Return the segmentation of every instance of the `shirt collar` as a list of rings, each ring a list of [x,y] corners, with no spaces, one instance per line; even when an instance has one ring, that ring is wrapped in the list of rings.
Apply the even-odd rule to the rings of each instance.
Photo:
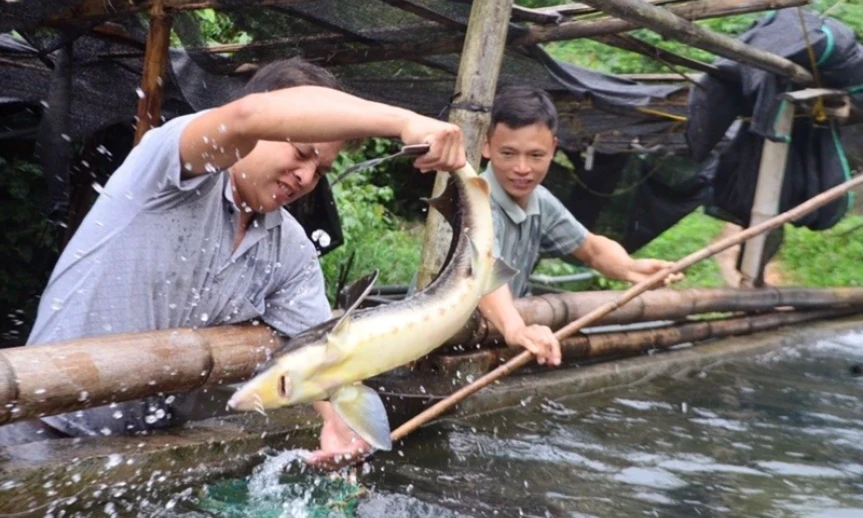
[[[529,216],[539,215],[539,203],[535,190],[530,193],[526,209],[522,209],[503,188],[497,180],[490,162],[482,176],[487,180],[490,186],[490,191],[492,199],[500,206],[511,220],[516,224],[520,224],[526,220]]]
[[[223,191],[224,197],[231,209],[238,212],[241,210],[237,205],[233,197],[232,184],[232,178],[229,171],[225,170],[226,179]],[[283,220],[283,209],[277,210],[264,214],[264,225],[267,231],[281,224]]]

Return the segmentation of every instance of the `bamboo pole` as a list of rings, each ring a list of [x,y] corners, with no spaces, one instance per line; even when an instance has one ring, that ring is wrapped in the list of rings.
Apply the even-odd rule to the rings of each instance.
[[[748,228],[689,255],[626,290],[617,300],[607,303],[555,332],[557,339],[566,339],[579,330],[624,305],[653,287],[661,284],[669,274],[681,272],[690,266],[719,252],[736,245],[754,236],[772,229],[794,220],[838,198],[857,186],[863,184],[863,174],[828,190],[785,212],[758,225]],[[445,399],[428,408],[393,431],[391,435],[394,440],[399,440],[479,390],[525,365],[533,359],[533,354],[525,350],[503,365],[467,386],[458,390]]]
[[[203,387],[243,381],[253,374],[256,367],[267,360],[283,341],[266,326],[221,326],[217,328],[185,329],[105,336],[88,339],[11,348],[0,350],[0,424],[23,419],[73,411],[114,402],[126,401],[160,393],[184,392]]]
[[[780,307],[792,307],[796,309],[811,309],[839,306],[863,305],[863,288],[825,288],[770,287],[757,290],[742,290],[735,288],[703,289],[679,289],[665,288],[648,291],[635,298],[631,302],[596,321],[595,325],[610,325],[667,320],[679,320],[692,315],[720,312],[744,312],[767,311]],[[517,310],[527,324],[545,325],[553,329],[557,329],[620,297],[622,291],[593,291],[543,295],[516,299],[514,303]],[[477,312],[473,320],[444,344],[445,348],[469,348],[480,343],[488,343],[501,339],[500,332]]]
[[[487,1],[473,2],[456,82],[454,100],[450,107],[449,121],[460,126],[463,134],[468,163],[478,170],[482,143],[490,120],[490,110],[494,96],[505,47],[505,41],[512,0],[485,0]],[[452,238],[451,230],[439,212],[429,207],[417,280],[417,290],[426,287],[440,270]],[[437,172],[431,197],[439,196],[447,185],[449,174]]]
[[[630,331],[614,331],[586,334],[578,334],[560,341],[563,363],[572,363],[583,360],[600,359],[612,359],[641,354],[656,350],[662,350],[683,344],[738,335],[744,335],[771,330],[784,326],[860,313],[863,307],[852,308],[832,308],[804,311],[778,311],[770,313],[695,321],[670,325],[658,328]],[[429,360],[439,370],[445,372],[466,371],[466,364],[486,367],[487,371],[519,354],[518,350],[510,348],[492,348],[479,351],[435,357]]]
[[[802,85],[814,85],[814,78],[810,72],[789,60],[774,54],[757,49],[732,38],[707,30],[684,19],[669,10],[654,6],[642,0],[585,0],[586,4],[591,5],[613,16],[639,24],[662,35],[730,59],[789,78],[792,82]]]
[[[159,125],[161,115],[162,95],[162,86],[168,55],[172,19],[164,10],[163,0],[156,0],[152,5],[150,16],[150,24],[145,52],[144,65],[141,88],[142,96],[138,102],[137,113],[137,122],[134,143],[137,144],[149,129]]]

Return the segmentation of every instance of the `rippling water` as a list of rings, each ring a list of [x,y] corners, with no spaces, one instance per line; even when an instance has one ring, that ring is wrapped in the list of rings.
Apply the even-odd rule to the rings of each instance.
[[[633,386],[553,401],[533,400],[505,412],[439,424],[411,437],[399,450],[375,459],[367,473],[360,473],[357,484],[302,475],[277,475],[297,453],[275,455],[249,480],[225,481],[200,492],[201,496],[175,510],[181,516],[300,516],[436,517],[477,516],[669,516],[863,517],[863,378],[851,376],[850,366],[863,362],[863,335],[861,331],[683,376],[659,378]]]

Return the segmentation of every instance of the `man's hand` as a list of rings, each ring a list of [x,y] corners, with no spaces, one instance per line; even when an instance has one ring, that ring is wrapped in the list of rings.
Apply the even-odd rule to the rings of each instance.
[[[335,470],[346,466],[360,463],[372,452],[372,448],[369,444],[354,433],[347,425],[330,407],[328,403],[321,405],[316,405],[317,410],[321,413],[324,421],[321,431],[320,449],[312,453],[305,460],[308,465],[317,468],[329,470]]]
[[[667,261],[655,259],[634,259],[631,263],[626,279],[628,282],[635,283],[641,282],[657,272],[673,265],[674,263]],[[684,277],[684,273],[674,273],[667,276],[663,282],[665,286],[669,285],[675,282],[681,281]]]
[[[507,344],[512,347],[523,347],[535,355],[537,359],[538,364],[547,364],[550,366],[556,366],[561,364],[561,351],[559,342],[549,327],[538,325],[525,325],[517,328],[511,331],[504,337]]]
[[[431,145],[429,151],[414,161],[414,166],[422,172],[426,172],[438,170],[445,171],[452,171],[463,167],[466,162],[466,154],[461,129],[456,125],[423,116],[417,115],[410,118],[401,133],[401,140],[406,144],[418,144],[423,143]]]

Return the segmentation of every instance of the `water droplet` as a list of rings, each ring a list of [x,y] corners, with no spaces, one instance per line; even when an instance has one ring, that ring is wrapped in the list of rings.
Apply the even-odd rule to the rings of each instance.
[[[121,464],[123,460],[122,456],[118,454],[109,454],[105,467],[106,469],[110,469],[117,466]]]
[[[227,130],[227,126],[224,124],[220,124],[217,128],[218,132],[221,133],[225,133]]]
[[[173,395],[169,396],[165,399],[166,404],[170,404],[174,402],[175,400],[175,396]]]
[[[34,393],[37,395],[45,394],[46,393],[46,389],[44,388],[39,388],[34,391]]]
[[[85,401],[89,398],[89,394],[88,391],[84,390],[79,394],[79,401]]]
[[[92,187],[98,194],[103,195],[110,198],[110,195],[105,191],[104,187],[97,183],[98,182],[93,182],[91,185]]]
[[[57,298],[53,298],[50,306],[52,310],[57,311],[58,311],[63,308],[62,300]]]
[[[143,90],[139,87],[137,88],[136,89],[136,93],[139,98],[142,99],[145,97],[145,94]]]
[[[203,313],[200,318],[201,320],[201,321],[205,322],[209,320],[209,316],[207,313]]]
[[[130,200],[134,199],[133,198],[133,194],[129,191],[127,191],[125,195],[126,198]]]
[[[156,422],[157,418],[153,415],[147,415],[145,418],[145,422],[148,424],[153,424]]]
[[[101,429],[100,432],[103,436],[108,436],[112,434],[111,428],[105,427]]]
[[[123,416],[123,412],[119,410],[117,410],[112,413],[112,417],[115,419],[121,419]]]

